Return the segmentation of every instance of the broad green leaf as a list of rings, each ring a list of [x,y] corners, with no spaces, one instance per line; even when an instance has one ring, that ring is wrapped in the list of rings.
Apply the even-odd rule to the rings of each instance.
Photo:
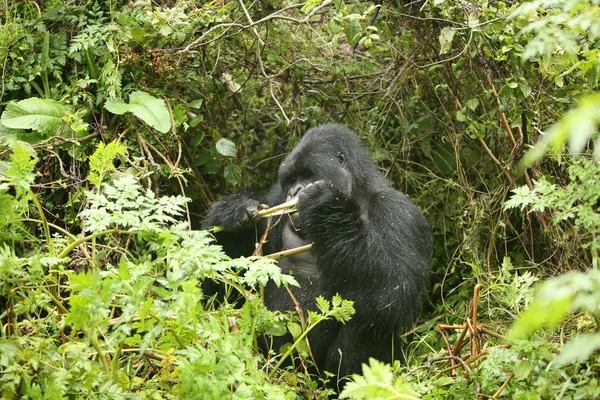
[[[192,108],[199,109],[201,108],[204,101],[204,99],[200,98],[202,99],[198,99],[193,101],[188,105]]]
[[[236,157],[237,153],[236,146],[232,141],[224,138],[222,138],[217,142],[216,147],[217,151],[222,155],[226,157]]]
[[[530,374],[532,370],[532,366],[531,361],[530,361],[526,359],[522,359],[517,362],[513,370],[516,379],[521,380],[523,380],[527,378]]]
[[[361,25],[358,20],[354,19],[350,19],[347,27],[344,32],[347,40],[350,45],[354,46],[359,39],[362,33],[362,29]]]
[[[475,111],[479,104],[479,99],[477,98],[471,98],[473,99],[469,99],[465,104],[465,107],[470,109],[473,111]]]
[[[195,127],[201,122],[204,120],[204,115],[202,114],[198,114],[191,118],[189,124],[191,127]]]
[[[554,81],[557,87],[562,88],[564,85],[564,77],[561,75],[559,75],[555,77]]]
[[[0,119],[3,125],[12,129],[29,129],[37,131],[44,135],[48,136],[56,134],[62,125],[65,114],[68,108],[56,100],[34,98],[30,98],[17,102],[12,102],[8,104]]]
[[[300,325],[296,323],[290,322],[287,326],[289,331],[292,335],[295,341],[302,333],[302,329]]]
[[[220,171],[222,165],[219,157],[214,156],[210,156],[204,165],[204,171],[208,174],[215,174]]]
[[[524,82],[520,82],[519,84],[519,88],[525,98],[529,96],[532,92],[532,90],[531,86]]]
[[[214,157],[213,153],[209,150],[205,149],[201,149],[198,153],[194,158],[194,162],[193,160],[195,166],[201,166],[206,164]]]
[[[456,32],[455,28],[444,27],[441,31],[439,37],[440,46],[440,50],[439,54],[442,55],[448,53],[451,49],[453,38]]]
[[[193,137],[191,142],[192,148],[194,148],[198,147],[198,146],[203,139],[205,135],[205,133],[204,131],[200,131],[196,133],[195,133]]]
[[[19,346],[16,341],[9,339],[3,339],[0,343],[0,366],[6,367],[10,365],[11,362],[13,362],[19,350]]]
[[[171,117],[165,101],[157,98],[147,93],[140,91],[133,91],[130,96],[130,100],[129,104],[116,100],[107,100],[105,107],[107,110],[115,114],[122,115],[127,112],[130,112],[152,127],[160,132],[164,133],[168,132],[171,127]]]
[[[437,379],[438,380],[433,381],[434,386],[438,387],[449,386],[447,385],[452,385],[455,381],[456,380],[451,377],[447,376],[443,376]]]
[[[241,183],[242,175],[242,171],[240,167],[236,165],[232,164],[233,165],[228,165],[224,170],[224,176],[227,182],[234,185],[238,185]]]

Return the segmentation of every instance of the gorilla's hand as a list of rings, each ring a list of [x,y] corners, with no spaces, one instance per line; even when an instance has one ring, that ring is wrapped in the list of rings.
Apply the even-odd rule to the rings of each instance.
[[[314,206],[330,202],[337,190],[329,183],[323,180],[318,181],[306,184],[302,191],[298,194],[298,206],[299,212],[306,210]]]
[[[225,231],[234,232],[252,228],[261,218],[259,214],[259,208],[264,208],[259,201],[252,198],[244,194],[239,194],[226,197],[215,203],[209,212],[204,223],[204,228],[207,229],[216,226],[221,226]]]
[[[344,208],[349,199],[343,191],[335,187],[329,182],[321,180],[306,185],[298,197],[298,219],[301,226],[306,224],[323,226],[324,220],[333,214],[339,212],[341,208]]]

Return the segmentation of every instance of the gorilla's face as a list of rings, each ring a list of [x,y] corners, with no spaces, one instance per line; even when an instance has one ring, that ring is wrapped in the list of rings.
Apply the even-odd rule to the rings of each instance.
[[[318,138],[313,136],[309,139],[305,137],[287,157],[281,165],[279,171],[279,180],[283,193],[286,193],[286,201],[296,198],[308,187],[316,182],[323,181],[342,192],[348,197],[352,196],[354,183],[346,161],[346,155],[341,147],[336,143],[327,142],[326,137]]]

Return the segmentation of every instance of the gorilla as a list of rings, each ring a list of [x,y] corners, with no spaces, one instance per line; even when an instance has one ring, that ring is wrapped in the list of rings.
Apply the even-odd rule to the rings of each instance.
[[[203,224],[204,229],[219,225],[224,229],[215,235],[217,241],[231,257],[250,256],[267,226],[257,212],[264,203],[271,207],[297,198],[297,213],[285,216],[271,227],[262,252],[268,254],[313,243],[310,251],[283,258],[278,261],[282,271],[294,275],[301,287],[291,289],[303,309],[315,309],[315,298],[320,295],[329,300],[338,293],[345,299],[354,301],[355,315],[345,324],[327,320],[309,333],[310,347],[318,368],[337,374],[339,379],[349,374],[361,372],[361,365],[371,357],[390,363],[398,355],[398,344],[394,342],[399,330],[410,326],[416,320],[420,307],[420,298],[429,275],[432,251],[432,233],[429,224],[418,208],[402,193],[394,189],[380,172],[355,134],[348,128],[334,124],[325,124],[308,130],[279,168],[279,179],[266,194],[260,195],[246,193],[227,196],[213,204]],[[272,310],[294,310],[296,306],[286,290],[273,285],[266,286],[264,293],[266,306]]]

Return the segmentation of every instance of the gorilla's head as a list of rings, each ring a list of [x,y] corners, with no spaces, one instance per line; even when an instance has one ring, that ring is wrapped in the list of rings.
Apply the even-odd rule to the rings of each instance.
[[[354,132],[345,127],[333,124],[325,124],[308,130],[294,149],[284,160],[279,169],[279,180],[283,193],[287,193],[287,200],[297,197],[302,190],[308,185],[319,181],[324,181],[341,191],[348,197],[357,196],[357,192],[364,192],[374,184],[373,180],[379,181],[379,175],[376,167]]]

